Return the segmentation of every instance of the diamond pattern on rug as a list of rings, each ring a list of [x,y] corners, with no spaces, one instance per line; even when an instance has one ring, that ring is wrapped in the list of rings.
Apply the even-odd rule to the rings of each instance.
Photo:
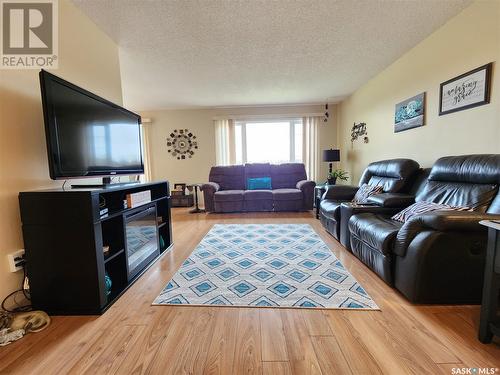
[[[239,281],[227,288],[231,291],[236,294],[240,298],[245,296],[255,290],[257,288],[253,285],[244,280],[243,281]]]
[[[263,268],[262,268],[251,274],[254,277],[258,280],[264,282],[275,276],[276,274],[270,271]]]
[[[279,296],[279,297],[284,298],[286,297],[298,289],[296,288],[291,285],[284,282],[278,282],[267,288],[267,289]]]
[[[221,280],[226,281],[231,279],[240,275],[239,273],[234,270],[230,268],[226,268],[226,269],[216,273],[216,276],[220,278]]]
[[[369,309],[378,309],[376,304],[320,238],[309,224],[215,224],[202,240],[153,303],[155,305],[195,305],[318,308]]]
[[[208,280],[206,280],[191,286],[190,289],[199,297],[204,295],[218,288],[217,287],[217,286],[212,283]]]

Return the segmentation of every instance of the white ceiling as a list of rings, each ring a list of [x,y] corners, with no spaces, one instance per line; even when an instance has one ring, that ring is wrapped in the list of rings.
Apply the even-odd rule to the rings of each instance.
[[[125,106],[138,110],[171,108],[286,104],[334,102],[347,96],[467,6],[472,0],[238,0],[74,0],[72,1],[119,45],[124,102]]]

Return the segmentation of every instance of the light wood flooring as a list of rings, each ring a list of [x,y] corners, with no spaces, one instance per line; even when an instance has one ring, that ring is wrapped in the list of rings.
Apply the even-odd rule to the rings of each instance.
[[[410,304],[394,290],[389,287],[327,234],[311,213],[228,214],[224,215],[187,214],[187,209],[173,209],[175,248],[150,269],[102,316],[80,317],[54,317],[51,326],[41,333],[31,334],[16,343],[0,349],[0,373],[33,374],[104,374],[108,373],[129,374],[351,374],[452,374],[453,368],[500,368],[500,341],[486,346],[477,341],[479,306],[419,306]],[[348,269],[359,281],[380,307],[381,311],[318,310],[167,306],[150,306],[152,302],[181,264],[214,223],[272,223],[310,223]]]

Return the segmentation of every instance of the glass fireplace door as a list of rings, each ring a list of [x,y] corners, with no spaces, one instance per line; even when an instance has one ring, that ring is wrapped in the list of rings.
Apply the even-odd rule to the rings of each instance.
[[[159,244],[156,213],[156,206],[149,206],[140,211],[125,215],[126,250],[128,273],[128,279],[130,280],[146,267],[149,263],[159,255]]]

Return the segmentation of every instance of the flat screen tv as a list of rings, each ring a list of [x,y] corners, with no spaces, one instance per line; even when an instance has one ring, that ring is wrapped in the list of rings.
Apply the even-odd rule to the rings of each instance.
[[[53,179],[63,179],[102,176],[143,174],[144,170],[141,147],[140,116],[54,75],[42,70],[40,74],[40,81],[47,145],[50,176]]]

